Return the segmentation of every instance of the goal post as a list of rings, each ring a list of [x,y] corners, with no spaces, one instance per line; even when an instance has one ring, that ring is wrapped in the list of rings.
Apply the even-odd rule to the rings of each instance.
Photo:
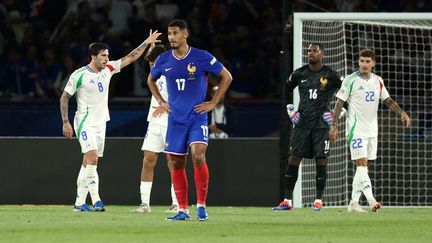
[[[293,40],[293,70],[307,64],[307,45],[313,41],[324,45],[324,64],[339,72],[341,76],[347,76],[358,68],[358,55],[361,48],[372,48],[375,52],[377,61],[374,71],[382,77],[391,97],[410,115],[413,124],[411,128],[403,128],[399,117],[381,104],[378,112],[379,120],[378,150],[377,159],[371,164],[370,173],[374,194],[386,206],[432,206],[432,38],[432,15],[428,13],[294,13]],[[354,164],[348,156],[348,150],[345,137],[345,122],[343,118],[339,128],[340,132],[339,141],[331,146],[328,168],[328,177],[324,200],[325,206],[346,206],[350,200],[352,179],[355,169]],[[299,178],[294,191],[294,207],[310,206],[315,196],[315,161],[305,159],[300,167]],[[293,95],[294,106],[298,107],[299,98],[297,88]]]

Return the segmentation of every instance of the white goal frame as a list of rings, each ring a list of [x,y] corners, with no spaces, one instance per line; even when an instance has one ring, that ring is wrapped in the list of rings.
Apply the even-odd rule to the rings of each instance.
[[[398,20],[396,21],[405,20],[409,21],[424,20],[432,20],[432,13],[354,13],[350,12],[338,13],[321,13],[303,12],[301,13],[294,13],[293,34],[293,70],[297,69],[304,65],[302,61],[304,50],[302,41],[303,31],[303,21],[309,20],[334,21],[385,21]],[[302,196],[302,166],[299,167],[299,176],[294,190],[293,201],[294,207],[303,207]],[[293,94],[293,102],[295,107],[298,108],[299,98],[298,89],[296,88]],[[346,76],[346,73],[341,73],[342,76]]]

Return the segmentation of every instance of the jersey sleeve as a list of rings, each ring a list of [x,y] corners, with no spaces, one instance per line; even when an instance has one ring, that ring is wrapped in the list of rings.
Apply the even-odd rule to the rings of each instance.
[[[380,100],[383,101],[390,97],[388,90],[387,90],[381,77],[377,80],[379,80],[380,90]]]
[[[69,79],[64,89],[64,91],[68,93],[70,95],[74,95],[78,88],[78,80],[82,80],[83,78],[84,73],[80,73],[76,71],[75,72],[71,74]]]
[[[338,72],[334,71],[332,71],[330,76],[330,80],[333,88],[334,87],[336,89],[340,89],[340,88],[342,84],[342,79]]]
[[[161,56],[157,57],[156,59],[153,67],[151,68],[150,73],[154,80],[155,80],[159,79],[162,73],[161,64]]]
[[[298,86],[299,76],[297,72],[293,72],[289,77],[286,82],[286,91],[290,92],[296,88]]]
[[[221,72],[223,68],[223,64],[216,59],[213,55],[206,51],[203,51],[203,57],[201,65],[202,65],[203,70],[204,70],[209,73],[213,74],[217,76]]]
[[[120,72],[121,64],[121,59],[114,61],[109,61],[106,65],[106,66],[110,71],[112,74],[116,74],[116,73]]]
[[[354,81],[352,76],[347,76],[343,81],[341,85],[341,87],[338,92],[336,96],[338,98],[344,101],[345,103],[348,99],[350,94],[350,90]]]

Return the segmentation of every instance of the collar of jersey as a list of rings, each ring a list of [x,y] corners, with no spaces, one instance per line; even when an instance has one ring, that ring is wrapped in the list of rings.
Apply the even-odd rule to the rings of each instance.
[[[192,48],[189,46],[188,52],[182,57],[181,58],[177,57],[174,53],[174,50],[172,50],[172,54],[174,58],[178,60],[182,60],[186,58],[189,54],[190,53]]]
[[[359,77],[364,80],[366,80],[360,72],[360,70],[357,70],[356,72]],[[373,76],[373,73],[371,73],[369,78],[370,80]]]
[[[89,65],[84,66],[86,67],[89,72],[94,73],[94,72],[89,66]]]

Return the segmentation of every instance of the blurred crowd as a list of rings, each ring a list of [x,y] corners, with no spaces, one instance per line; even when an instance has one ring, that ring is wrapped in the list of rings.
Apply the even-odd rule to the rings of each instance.
[[[105,42],[110,46],[110,59],[117,59],[126,55],[147,37],[150,29],[166,32],[167,24],[174,18],[184,18],[189,24],[191,34],[189,42],[192,46],[208,50],[220,60],[232,73],[236,81],[231,88],[229,96],[241,98],[276,96],[278,67],[278,53],[281,47],[281,14],[280,3],[263,0],[184,0],[180,1],[160,0],[85,0],[77,1],[55,0],[0,0],[0,98],[11,100],[58,100],[71,72],[88,63],[87,50],[89,44],[96,41]],[[110,97],[150,96],[146,83],[148,65],[142,59],[113,77],[110,92]],[[163,43],[167,44],[165,34]]]
[[[168,0],[0,0],[0,100],[58,100],[71,72],[88,63],[87,50],[89,44],[96,41],[107,43],[110,47],[110,59],[117,59],[126,55],[147,37],[150,29],[158,30],[164,33],[163,40],[167,45],[166,34],[167,24],[174,18],[184,18],[189,24],[191,34],[189,42],[192,46],[207,50],[218,58],[232,72],[234,80],[226,97],[237,99],[251,98],[256,99],[278,98],[279,57],[282,46],[282,0],[184,0],[180,1]],[[312,1],[286,1],[291,11],[430,11],[431,0],[388,0],[384,1],[336,0]],[[140,60],[113,77],[109,97],[148,97],[150,94],[146,86],[148,66],[141,57]],[[210,84],[216,83],[215,79],[210,76]]]

